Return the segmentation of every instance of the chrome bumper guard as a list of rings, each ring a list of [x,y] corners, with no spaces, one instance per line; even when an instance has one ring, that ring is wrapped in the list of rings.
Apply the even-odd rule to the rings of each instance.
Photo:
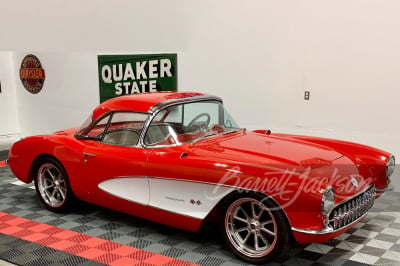
[[[366,214],[369,209],[373,206],[376,194],[375,186],[370,186],[367,190],[360,194],[346,201],[341,203],[332,210],[329,216],[329,226],[334,230],[336,230],[346,226],[352,223],[365,214]]]

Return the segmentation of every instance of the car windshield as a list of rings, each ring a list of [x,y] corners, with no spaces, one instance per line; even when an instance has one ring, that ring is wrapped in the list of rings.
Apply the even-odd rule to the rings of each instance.
[[[90,128],[89,128],[93,121],[92,116],[91,114],[85,121],[83,124],[78,130],[75,134],[77,136],[83,136],[87,133]]]
[[[144,141],[147,146],[156,146],[175,145],[185,143],[195,142],[212,136],[226,134],[237,131],[240,129],[229,113],[225,109],[221,103],[216,101],[205,101],[199,102],[188,103],[170,106],[158,112],[151,122],[147,130]]]

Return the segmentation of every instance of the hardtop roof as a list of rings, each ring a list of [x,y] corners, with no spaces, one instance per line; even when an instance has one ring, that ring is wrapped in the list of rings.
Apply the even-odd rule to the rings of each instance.
[[[117,97],[106,101],[102,103],[97,107],[93,110],[92,119],[95,120],[99,117],[108,112],[117,110],[122,111],[131,111],[147,113],[152,113],[166,104],[170,104],[184,102],[188,101],[207,100],[207,99],[212,100],[223,101],[219,98],[214,96],[196,92],[153,92],[149,93],[145,93],[135,94]]]

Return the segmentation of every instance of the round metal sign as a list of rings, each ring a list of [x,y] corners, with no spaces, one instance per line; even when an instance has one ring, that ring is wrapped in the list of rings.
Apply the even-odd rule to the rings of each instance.
[[[25,56],[21,63],[20,72],[20,78],[22,83],[26,90],[33,94],[36,94],[40,92],[43,86],[45,79],[45,72],[39,60],[35,55],[30,54]]]

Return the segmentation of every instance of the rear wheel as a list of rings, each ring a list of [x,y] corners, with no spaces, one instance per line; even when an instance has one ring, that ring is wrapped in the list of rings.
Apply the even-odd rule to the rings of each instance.
[[[71,203],[74,197],[70,186],[67,174],[64,168],[58,161],[54,159],[49,157],[41,160],[38,165],[37,171],[35,179],[35,186],[37,194],[39,198],[46,208],[54,212],[61,212],[67,210]]]
[[[279,257],[290,247],[290,234],[286,219],[283,213],[270,198],[255,194],[249,194],[243,195],[237,194],[226,201],[223,207],[223,216],[220,222],[221,232],[225,242],[235,255],[248,262],[257,264],[269,261]]]

